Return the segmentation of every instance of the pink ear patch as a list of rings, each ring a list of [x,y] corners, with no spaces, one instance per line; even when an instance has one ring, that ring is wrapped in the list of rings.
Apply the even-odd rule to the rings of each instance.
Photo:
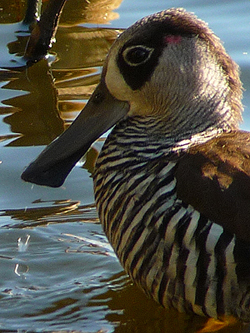
[[[178,35],[166,35],[168,36],[164,36],[164,42],[167,44],[179,44],[181,41],[182,37]]]

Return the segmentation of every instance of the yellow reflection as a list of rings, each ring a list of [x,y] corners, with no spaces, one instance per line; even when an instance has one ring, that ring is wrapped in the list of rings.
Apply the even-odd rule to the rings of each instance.
[[[60,19],[60,25],[74,25],[82,23],[90,23],[99,24],[103,23],[106,24],[115,19],[119,19],[119,14],[113,11],[119,7],[123,0],[84,0],[86,1],[80,0],[68,0],[66,3]]]
[[[122,0],[67,0],[60,20],[60,24],[65,25],[74,25],[82,23],[91,23],[98,24],[102,23],[106,24],[115,19],[119,18],[119,14],[113,11],[120,6]],[[13,23],[22,21],[25,15],[25,13],[27,2],[26,0],[2,0],[0,6],[0,23]],[[43,1],[43,10],[46,5],[47,1]]]
[[[18,22],[22,20],[24,16],[26,7],[26,2],[28,1],[20,0],[1,0],[0,7],[0,23],[13,23]]]
[[[236,318],[231,316],[229,317],[225,317],[224,319],[220,320],[215,319],[213,318],[209,318],[202,329],[197,332],[198,333],[208,333],[217,332],[223,329],[223,328],[227,328],[227,327],[236,325],[238,322]]]
[[[97,67],[102,65],[111,46],[119,34],[120,30],[110,29],[104,29],[98,28],[94,29],[79,27],[72,27],[70,28],[59,28],[57,34],[57,43],[54,44],[52,50],[57,56],[57,61],[53,64],[53,68],[70,68],[79,69],[91,67]]]
[[[0,114],[5,115],[4,122],[10,125],[11,133],[0,138],[1,140],[12,139],[9,145],[21,146],[32,145],[44,145],[49,143],[64,130],[67,125],[74,119],[84,106],[99,81],[102,64],[112,44],[121,31],[113,29],[99,28],[88,28],[74,25],[80,22],[105,22],[117,16],[112,11],[120,5],[121,0],[95,0],[89,1],[79,0],[68,0],[63,12],[62,25],[58,30],[56,40],[51,51],[54,55],[54,62],[49,65],[47,60],[43,60],[26,69],[15,68],[15,62],[10,63],[10,71],[1,72],[0,79],[7,82],[1,89],[1,99]],[[28,38],[27,34],[14,33],[9,36],[8,48],[9,53],[19,57],[23,55]],[[14,13],[19,6],[19,13],[23,13],[23,2],[17,0],[9,4],[8,0],[3,0],[2,20],[4,21],[6,12],[10,13],[13,9]],[[43,6],[47,6],[44,1]]]
[[[23,209],[12,209],[4,210],[0,211],[1,216],[9,216],[12,220],[23,221],[21,222],[13,223],[2,226],[5,228],[16,228],[21,229],[30,228],[47,225],[53,223],[85,222],[86,223],[99,223],[99,218],[98,220],[96,209],[94,204],[82,205],[81,206],[80,201],[64,200],[59,200],[55,201],[37,201],[33,203],[37,205],[35,207]]]
[[[61,118],[68,122],[73,120],[77,116],[76,112],[81,111],[100,79],[101,66],[112,44],[117,37],[120,31],[113,29],[90,29],[82,27],[75,27],[65,28],[58,28],[57,39],[57,43],[54,44],[52,50],[57,56],[57,61],[52,64],[52,72],[55,79],[55,84],[58,94],[58,104]]]
[[[4,121],[11,126],[11,131],[15,133],[21,133],[22,135],[17,139],[11,142],[9,145],[32,145],[45,144],[50,142],[64,130],[64,125],[59,115],[57,105],[57,92],[54,86],[54,81],[51,75],[50,69],[46,60],[42,60],[19,74],[16,79],[12,80],[2,87],[2,89],[25,91],[25,93],[3,101],[2,102],[10,107],[9,111],[11,114],[5,117]]]
[[[49,143],[64,130],[64,121],[66,121],[66,125],[74,119],[84,106],[94,89],[100,78],[101,67],[108,51],[113,42],[117,37],[119,31],[112,29],[91,29],[80,27],[71,27],[69,28],[60,28],[58,32],[58,39],[52,50],[56,56],[56,60],[50,67],[47,60],[43,60],[22,71],[12,70],[4,72],[2,79],[8,81],[2,88],[1,94],[3,97],[5,93],[4,89],[13,91],[17,91],[17,96],[6,99],[2,98],[2,103],[7,106],[0,106],[0,114],[8,114],[3,120],[11,126],[11,132],[22,134],[17,139],[12,141],[9,145],[44,145]],[[15,42],[7,44],[11,53],[21,54],[21,49],[26,44],[20,43],[20,38]],[[22,42],[26,37],[21,38]],[[11,139],[10,134],[7,139]],[[13,139],[17,136],[13,134]]]

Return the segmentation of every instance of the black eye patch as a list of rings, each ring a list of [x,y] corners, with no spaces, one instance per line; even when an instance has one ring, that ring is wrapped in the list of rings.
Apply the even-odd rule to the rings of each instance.
[[[121,74],[126,82],[131,88],[133,90],[137,90],[141,88],[150,78],[154,71],[158,63],[159,58],[163,48],[163,46],[157,47],[151,43],[147,43],[150,45],[135,44],[131,45],[126,45],[122,48],[118,54],[117,59],[117,64]]]
[[[142,64],[146,62],[150,57],[153,51],[153,49],[142,45],[138,45],[134,46],[131,46],[125,49],[122,54],[125,61],[128,65],[133,66],[137,66]]]

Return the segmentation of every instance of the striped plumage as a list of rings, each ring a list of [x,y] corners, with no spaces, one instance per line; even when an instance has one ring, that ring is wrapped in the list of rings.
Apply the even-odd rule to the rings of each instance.
[[[145,125],[145,119],[137,119],[122,121],[112,132],[106,141],[98,159],[94,176],[95,193],[99,216],[106,234],[123,266],[132,279],[148,294],[165,307],[174,307],[179,310],[217,318],[232,314],[248,322],[249,316],[250,294],[246,294],[249,283],[239,285],[242,269],[250,279],[249,248],[236,241],[235,236],[210,220],[191,206],[179,199],[177,192],[176,170],[178,169],[178,160],[182,154],[183,149],[180,143],[174,147],[160,142],[152,142],[148,144],[146,134],[141,131]],[[200,139],[203,143],[206,139],[203,135]],[[187,149],[187,142],[183,145]]]
[[[116,124],[108,137],[98,158],[94,174],[95,196],[100,219],[106,234],[125,270],[144,291],[165,307],[174,307],[179,310],[217,318],[233,315],[245,321],[250,321],[250,222],[250,134],[238,130],[238,124],[241,119],[241,86],[237,66],[226,53],[219,40],[203,22],[182,9],[171,9],[140,20],[123,33],[113,45],[105,63],[100,83],[83,111],[72,125],[58,140],[54,141],[22,175],[24,180],[51,186],[60,186],[76,162],[86,151],[92,142],[108,129]]]

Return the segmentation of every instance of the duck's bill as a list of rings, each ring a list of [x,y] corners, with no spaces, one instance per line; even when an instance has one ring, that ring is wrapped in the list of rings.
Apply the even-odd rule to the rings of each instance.
[[[54,187],[58,187],[62,185],[71,170],[77,162],[87,151],[92,143],[127,114],[130,105],[125,101],[118,100],[110,94],[103,80],[97,87],[90,99],[83,110],[69,128],[60,136],[44,149],[44,151],[39,155],[35,161],[30,164],[21,176],[23,180],[40,185],[44,185]]]

